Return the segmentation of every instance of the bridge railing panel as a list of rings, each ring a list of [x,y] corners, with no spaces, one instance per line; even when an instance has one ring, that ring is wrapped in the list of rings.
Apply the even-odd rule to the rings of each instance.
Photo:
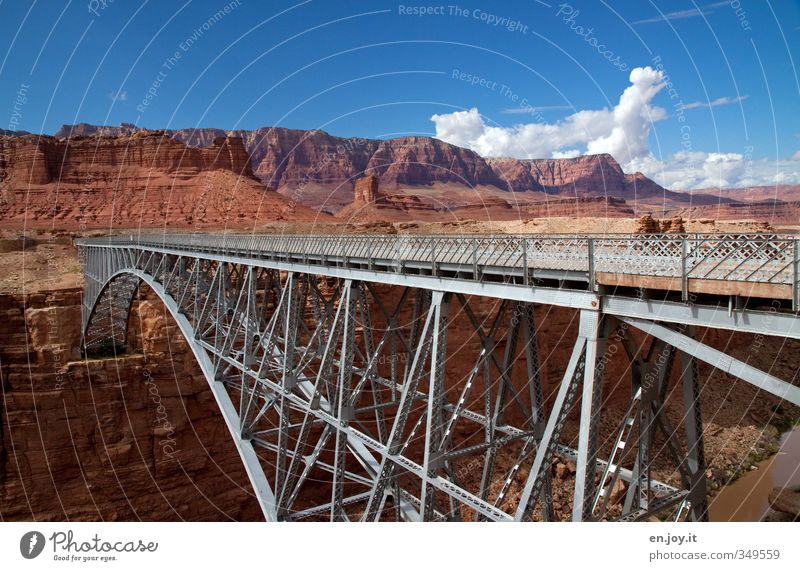
[[[331,263],[368,262],[371,267],[402,269],[404,265],[417,264],[435,269],[443,266],[525,269],[525,276],[531,270],[542,269],[583,273],[590,277],[600,272],[681,278],[685,282],[690,279],[723,280],[791,285],[795,299],[800,299],[800,257],[797,239],[792,236],[768,234],[608,235],[587,236],[565,235],[487,235],[464,236],[440,235],[326,235],[182,234],[155,234],[95,239],[95,244],[147,244],[189,249],[234,252],[253,256],[300,257],[312,263]]]

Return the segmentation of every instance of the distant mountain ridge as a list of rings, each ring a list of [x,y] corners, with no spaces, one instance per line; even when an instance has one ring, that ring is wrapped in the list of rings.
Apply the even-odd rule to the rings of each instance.
[[[334,211],[352,200],[352,190],[356,179],[365,175],[377,175],[382,188],[408,188],[438,185],[460,185],[472,188],[490,187],[516,193],[541,193],[541,199],[551,196],[576,198],[595,197],[618,197],[632,203],[658,207],[664,203],[704,205],[733,202],[732,198],[685,194],[667,190],[640,173],[625,173],[615,159],[609,154],[589,155],[566,159],[544,159],[484,158],[473,151],[430,137],[415,136],[384,140],[336,137],[320,130],[302,130],[279,127],[264,127],[252,130],[228,130],[209,128],[166,130],[167,134],[191,147],[207,147],[220,137],[229,136],[241,138],[249,155],[253,172],[269,188],[286,193],[286,189],[309,186],[320,187],[330,192],[338,192],[339,199],[332,204]],[[82,124],[64,125],[56,134],[56,138],[96,135],[121,136],[133,134],[138,128],[127,123],[116,127]],[[299,199],[319,208],[319,193],[308,191]]]

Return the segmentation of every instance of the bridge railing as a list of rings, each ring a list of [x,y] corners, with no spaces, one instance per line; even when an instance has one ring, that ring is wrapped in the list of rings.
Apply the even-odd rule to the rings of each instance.
[[[479,268],[513,268],[528,273],[535,270],[552,270],[584,274],[593,283],[597,272],[617,274],[679,278],[685,286],[692,279],[791,285],[795,305],[800,295],[800,248],[796,237],[786,234],[737,234],[547,235],[285,235],[229,234],[154,234],[107,237],[80,241],[85,244],[160,246],[195,250],[262,255],[266,254],[299,256],[306,260],[361,261],[383,267],[393,261],[400,267],[411,264],[429,264],[434,270],[448,265]]]

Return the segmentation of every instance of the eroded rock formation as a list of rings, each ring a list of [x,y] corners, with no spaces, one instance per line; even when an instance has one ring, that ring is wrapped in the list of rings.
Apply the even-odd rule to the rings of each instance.
[[[289,220],[312,220],[318,217],[316,213],[273,192],[266,191],[253,173],[242,139],[234,137],[215,137],[206,148],[189,147],[162,131],[137,130],[128,135],[112,136],[78,136],[68,139],[32,136],[0,137],[3,161],[0,185],[0,218],[7,227],[80,229],[89,228],[188,226],[209,227],[251,227],[260,221]]]

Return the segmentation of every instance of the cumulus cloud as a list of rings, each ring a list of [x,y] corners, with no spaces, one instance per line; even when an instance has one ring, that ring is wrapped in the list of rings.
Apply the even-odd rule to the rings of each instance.
[[[551,156],[567,147],[572,153],[575,146],[584,145],[588,153],[610,153],[619,161],[625,163],[648,154],[647,144],[652,122],[664,119],[667,115],[662,108],[651,105],[652,98],[664,87],[664,74],[649,67],[633,69],[630,74],[630,85],[624,91],[614,109],[580,110],[555,123],[529,123],[506,127],[489,126],[476,108],[431,117],[436,129],[436,137],[450,143],[471,149],[486,157],[507,156],[521,158],[538,158]]]
[[[626,171],[640,171],[666,188],[688,190],[706,188],[764,186],[779,184],[800,184],[800,164],[789,160],[750,159],[739,153],[695,152],[679,152],[660,160],[651,155],[633,161],[625,167]]]
[[[656,157],[649,150],[648,141],[653,123],[667,118],[667,111],[651,103],[664,86],[664,74],[647,66],[631,70],[630,83],[612,109],[580,110],[555,123],[523,123],[508,127],[491,126],[476,108],[432,116],[437,138],[462,147],[470,148],[485,157],[505,156],[519,158],[572,158],[584,153],[609,153],[621,164],[625,172],[642,172],[666,188],[691,190],[702,188],[760,186],[778,184],[800,184],[800,150],[787,160],[754,159],[738,153],[706,152],[679,152],[667,157]],[[707,103],[691,103],[684,108],[714,107],[743,101],[747,96],[733,97],[722,97]]]

